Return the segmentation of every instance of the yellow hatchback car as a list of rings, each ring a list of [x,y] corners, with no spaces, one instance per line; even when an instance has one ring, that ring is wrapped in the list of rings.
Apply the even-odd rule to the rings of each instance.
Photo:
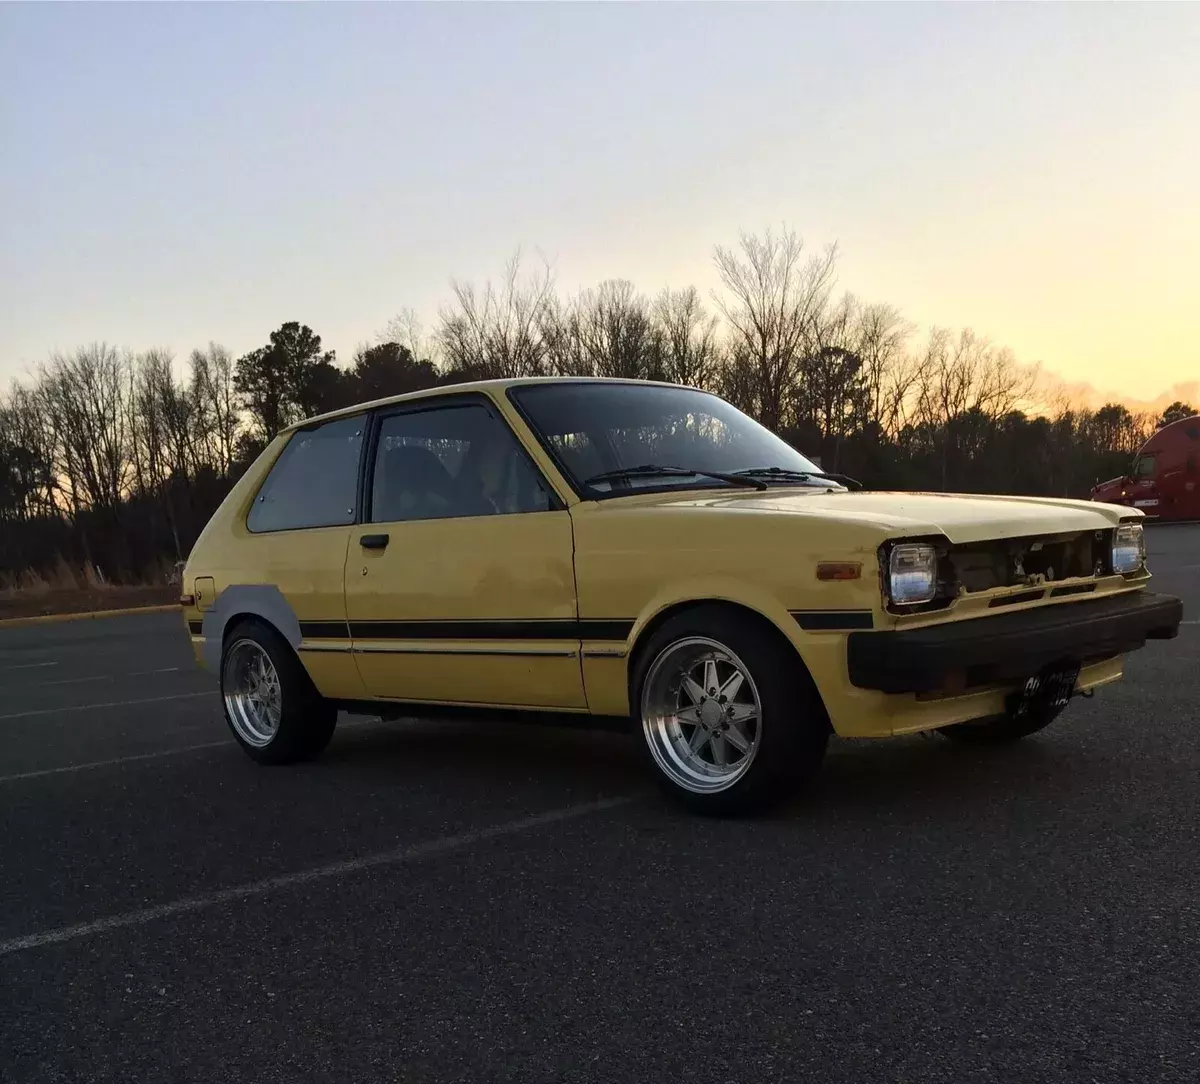
[[[1180,600],[1149,592],[1140,512],[1086,501],[865,491],[829,474],[716,395],[681,386],[618,380],[534,379],[463,384],[368,404],[305,422],[277,436],[232,490],[197,541],[184,572],[184,612],[198,659],[219,674],[225,712],[235,738],[256,761],[275,764],[315,756],[327,745],[341,708],[387,715],[526,712],[632,721],[653,772],[671,793],[698,809],[725,813],[763,805],[784,794],[819,765],[829,736],[882,737],[932,730],[966,742],[1008,742],[1045,727],[1071,699],[1121,677],[1123,654],[1179,631]]]

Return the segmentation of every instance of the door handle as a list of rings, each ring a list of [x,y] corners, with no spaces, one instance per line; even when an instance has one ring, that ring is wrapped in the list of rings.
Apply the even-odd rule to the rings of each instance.
[[[360,537],[360,545],[363,549],[374,550],[382,550],[386,548],[389,542],[389,535],[385,533],[383,534],[366,534]]]

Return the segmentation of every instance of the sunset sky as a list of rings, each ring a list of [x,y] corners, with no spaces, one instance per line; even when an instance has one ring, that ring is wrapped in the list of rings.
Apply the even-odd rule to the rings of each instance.
[[[182,356],[213,338],[241,354],[289,318],[307,322],[345,359],[407,305],[433,322],[451,277],[493,277],[518,244],[553,258],[563,291],[625,276],[651,294],[665,285],[715,287],[711,246],[787,221],[813,245],[839,242],[841,288],[896,305],[917,325],[969,326],[1071,380],[1147,400],[1200,377],[1200,5],[769,5],[21,5],[0,6],[0,379],[16,375],[54,350],[101,339],[137,350],[165,344]]]

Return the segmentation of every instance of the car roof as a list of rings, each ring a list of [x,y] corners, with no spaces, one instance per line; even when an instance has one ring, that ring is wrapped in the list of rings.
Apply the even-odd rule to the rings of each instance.
[[[443,385],[361,403],[304,419],[284,429],[283,434],[331,420],[352,416],[391,405],[437,397],[494,391],[502,393],[512,387],[552,384],[630,384],[682,388],[687,386],[674,383],[626,378],[547,376],[482,380]],[[702,390],[690,388],[686,390]]]

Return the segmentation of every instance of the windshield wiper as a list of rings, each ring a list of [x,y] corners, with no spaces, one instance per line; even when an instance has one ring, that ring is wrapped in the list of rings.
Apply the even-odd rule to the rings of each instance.
[[[583,484],[589,486],[600,482],[641,477],[667,476],[682,477],[690,477],[694,476],[714,478],[734,485],[754,488],[761,491],[768,488],[766,483],[758,479],[747,476],[742,471],[735,474],[705,470],[653,464],[626,467],[600,473],[585,479]]]
[[[862,485],[856,480],[848,476],[834,473],[796,471],[776,466],[760,468],[751,468],[735,472],[739,476],[753,478],[765,477],[789,481],[806,481],[820,479],[827,480],[852,489],[862,489]]]

